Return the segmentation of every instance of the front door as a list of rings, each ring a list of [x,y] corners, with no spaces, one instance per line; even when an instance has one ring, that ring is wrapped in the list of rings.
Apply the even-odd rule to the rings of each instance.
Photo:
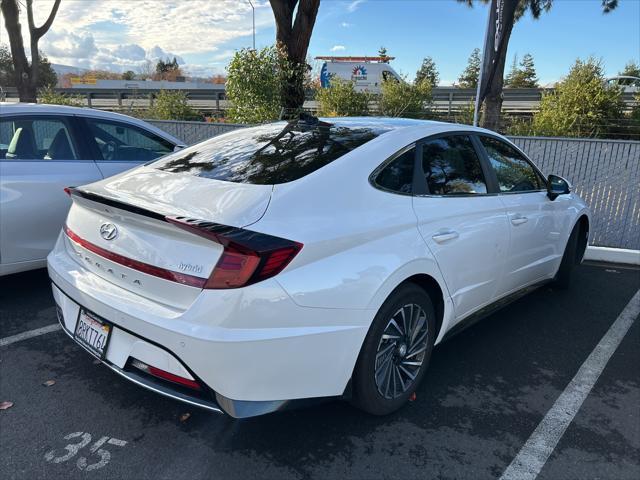
[[[564,222],[570,220],[562,215],[564,202],[551,201],[548,197],[544,178],[523,154],[507,143],[495,137],[478,136],[496,177],[501,199],[506,209],[510,227],[510,241],[503,278],[499,288],[499,294],[504,295],[553,275],[558,266],[563,253],[566,226]]]

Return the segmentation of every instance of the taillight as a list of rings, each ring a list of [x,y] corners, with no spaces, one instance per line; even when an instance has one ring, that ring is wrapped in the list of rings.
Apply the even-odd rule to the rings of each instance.
[[[205,285],[204,289],[220,289],[237,288],[249,285],[277,275],[289,264],[302,248],[303,244],[282,238],[238,228],[182,217],[166,217],[167,221],[183,229],[200,236],[214,241],[223,246],[224,250]]]
[[[197,381],[185,378],[153,366],[147,364],[136,359],[132,359],[131,365],[136,368],[143,371],[148,374],[161,379],[178,384],[182,386],[197,390],[201,389],[200,385]]]
[[[71,187],[64,187],[63,190],[69,197],[70,195],[71,197],[72,193]]]

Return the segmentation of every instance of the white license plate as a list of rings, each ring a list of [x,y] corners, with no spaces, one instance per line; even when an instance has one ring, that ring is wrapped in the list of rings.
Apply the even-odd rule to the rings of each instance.
[[[79,315],[74,334],[74,339],[102,360],[105,355],[112,328],[108,323],[91,313],[81,309]]]

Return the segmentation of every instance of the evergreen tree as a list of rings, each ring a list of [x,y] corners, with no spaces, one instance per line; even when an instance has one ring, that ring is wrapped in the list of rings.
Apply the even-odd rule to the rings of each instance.
[[[511,87],[511,85],[516,75],[517,75],[518,69],[517,54],[514,54],[514,56],[512,64],[509,72],[506,76],[504,80],[504,87]]]
[[[630,60],[625,66],[624,70],[620,72],[619,71],[619,75],[624,76],[628,76],[639,77],[640,79],[640,64],[636,63],[632,60]]]
[[[426,57],[423,61],[421,66],[416,74],[415,81],[416,85],[424,81],[428,81],[428,82],[432,88],[437,86],[439,82],[439,73],[436,67],[435,63],[431,57]]]
[[[462,88],[477,88],[481,65],[480,48],[475,48],[469,58],[467,66],[458,79],[459,85]]]
[[[512,88],[538,88],[538,81],[533,58],[528,52],[524,56],[518,67],[516,67],[516,60],[514,57],[514,63],[511,70],[505,79],[505,86]]]

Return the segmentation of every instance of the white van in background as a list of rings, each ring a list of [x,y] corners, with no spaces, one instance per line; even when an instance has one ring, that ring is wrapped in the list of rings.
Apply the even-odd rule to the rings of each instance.
[[[382,81],[391,78],[402,81],[400,76],[387,62],[394,59],[394,57],[342,57],[323,56],[319,57],[315,57],[315,60],[323,61],[320,72],[320,83],[322,88],[329,88],[332,78],[339,78],[345,81],[353,81],[356,91],[367,91],[371,93],[380,93]]]

